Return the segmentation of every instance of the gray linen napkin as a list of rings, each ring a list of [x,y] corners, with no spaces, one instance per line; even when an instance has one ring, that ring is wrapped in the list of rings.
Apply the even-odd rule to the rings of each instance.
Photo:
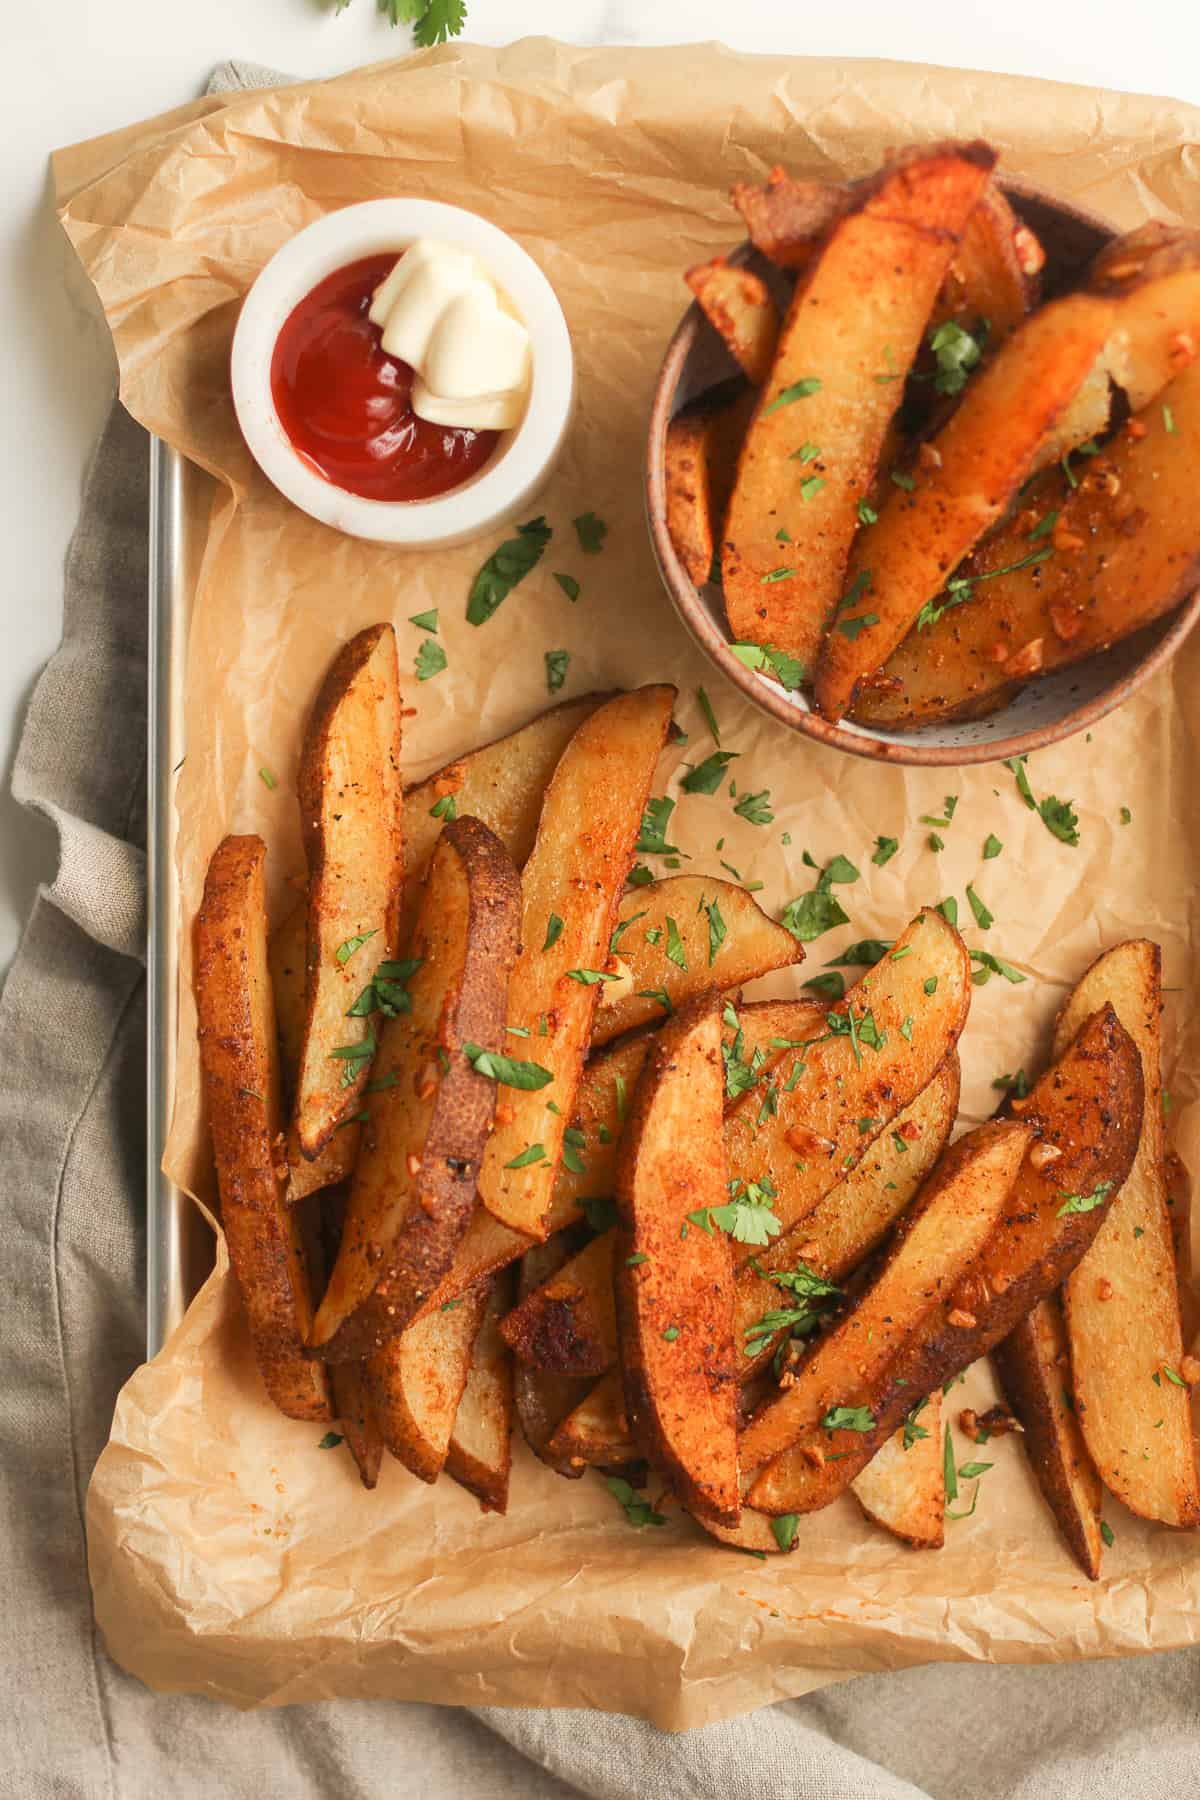
[[[82,1498],[120,1387],[142,1355],[144,1260],[144,997],[142,975],[147,457],[146,435],[117,406],[96,453],[66,571],[64,640],[33,695],[12,784],[17,798],[52,819],[61,839],[58,878],[38,899],[0,1001],[0,1200],[9,1284],[0,1368],[0,1797],[45,1800],[274,1800],[274,1796],[460,1796],[682,1800],[921,1800],[1193,1800],[1200,1786],[1200,1651],[1129,1662],[1033,1669],[945,1666],[865,1678],[676,1739],[627,1718],[577,1712],[454,1710],[404,1703],[334,1703],[252,1716],[216,1709],[203,1698],[156,1697],[109,1662],[94,1626],[86,1575]],[[267,71],[230,63],[213,80],[216,89],[281,80]]]

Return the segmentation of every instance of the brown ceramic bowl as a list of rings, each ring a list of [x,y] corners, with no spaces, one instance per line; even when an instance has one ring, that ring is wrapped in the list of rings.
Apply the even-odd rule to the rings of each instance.
[[[649,531],[663,581],[686,628],[716,666],[758,707],[790,729],[850,753],[892,763],[953,766],[997,760],[1038,750],[1090,726],[1124,701],[1170,660],[1200,615],[1200,589],[1172,613],[1103,652],[1027,686],[1007,706],[982,719],[931,725],[900,734],[847,723],[831,724],[812,711],[807,695],[787,693],[775,683],[747,670],[729,650],[730,636],[719,585],[694,586],[676,553],[666,528],[665,441],[668,422],[685,404],[738,373],[730,355],[696,303],[692,303],[673,336],[657,382],[649,425],[646,477]],[[1047,253],[1043,291],[1051,295],[1069,286],[1116,233],[1105,221],[1023,183],[1007,181],[1002,185],[1019,216],[1035,230]],[[730,259],[756,269],[786,305],[787,280],[746,242]]]

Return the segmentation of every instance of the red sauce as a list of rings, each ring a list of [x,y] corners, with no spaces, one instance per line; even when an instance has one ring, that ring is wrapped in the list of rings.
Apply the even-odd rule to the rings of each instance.
[[[272,394],[279,419],[297,452],[325,479],[352,494],[387,502],[429,499],[462,484],[482,467],[496,446],[498,432],[439,426],[416,417],[410,403],[413,372],[407,364],[383,353],[380,330],[367,318],[373,292],[395,265],[394,253],[362,259],[326,277],[294,309],[282,327],[273,352],[271,372]]]

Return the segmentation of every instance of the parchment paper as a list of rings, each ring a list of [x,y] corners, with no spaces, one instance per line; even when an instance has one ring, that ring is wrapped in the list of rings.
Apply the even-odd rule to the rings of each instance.
[[[405,671],[409,776],[523,721],[546,703],[543,651],[572,652],[566,692],[674,679],[690,744],[666,757],[658,791],[711,748],[694,694],[702,681],[713,699],[740,789],[771,790],[772,827],[735,818],[728,795],[684,797],[671,832],[702,872],[733,863],[773,911],[813,882],[800,857],[848,854],[863,878],[839,891],[853,924],[811,946],[809,974],[853,938],[893,935],[918,904],[957,894],[969,944],[997,950],[1029,976],[976,989],[964,1044],[964,1117],[991,1110],[993,1076],[1042,1059],[1053,1009],[1096,952],[1128,935],[1153,934],[1164,946],[1173,1134],[1186,1158],[1200,1137],[1200,1039],[1186,1003],[1197,933],[1195,824],[1200,758],[1190,724],[1200,645],[1096,732],[1033,758],[1033,788],[1075,801],[1082,841],[1073,849],[1052,838],[999,765],[955,773],[879,768],[804,743],[753,713],[693,650],[658,584],[640,511],[645,419],[656,366],[686,298],[680,272],[741,236],[726,190],[781,161],[806,176],[858,176],[894,144],[957,133],[989,137],[1004,165],[1123,223],[1200,216],[1200,114],[1179,104],[912,66],[738,57],[718,48],[576,50],[538,39],[499,52],[457,45],[327,82],[201,103],[57,157],[63,221],[101,297],[118,346],[123,399],[137,417],[219,478],[187,646],[187,755],[177,781],[183,977],[178,1089],[167,1167],[202,1200],[212,1199],[194,1036],[189,934],[208,856],[225,831],[260,831],[269,842],[276,904],[302,867],[293,784],[300,725],[325,666],[348,634],[381,617],[396,621]],[[1048,1660],[1124,1654],[1200,1641],[1200,1543],[1106,1508],[1116,1539],[1099,1586],[1086,1583],[1058,1539],[1014,1438],[996,1440],[974,1518],[950,1523],[943,1552],[911,1553],[865,1523],[852,1498],[803,1523],[795,1555],[766,1565],[711,1544],[686,1521],[635,1532],[595,1477],[564,1483],[518,1447],[509,1516],[487,1517],[448,1479],[431,1491],[390,1463],[375,1494],[362,1492],[344,1455],[318,1451],[319,1429],[283,1422],[262,1398],[223,1257],[176,1335],[126,1386],[90,1492],[89,1525],[97,1614],[112,1654],[156,1688],[198,1690],[245,1707],[368,1693],[449,1702],[601,1706],[689,1727],[861,1672],[937,1659]],[[289,508],[251,465],[230,409],[226,361],[239,302],[260,266],[297,228],[343,204],[403,192],[473,207],[515,234],[546,270],[568,313],[580,366],[579,417],[564,461],[540,503],[556,534],[543,563],[481,631],[464,620],[468,580],[492,543],[426,556],[367,546],[336,535]],[[437,605],[449,670],[421,686],[409,674],[421,634],[407,619]],[[610,524],[602,554],[582,555],[569,521],[590,509]],[[959,796],[940,857],[917,822]],[[974,929],[963,895],[971,879],[996,916],[989,934]],[[885,869],[869,862],[877,834],[903,840]],[[982,1368],[953,1397],[972,1404],[992,1391]],[[573,606],[552,578],[558,569],[582,582]],[[1001,858],[980,862],[989,831],[1005,842]]]

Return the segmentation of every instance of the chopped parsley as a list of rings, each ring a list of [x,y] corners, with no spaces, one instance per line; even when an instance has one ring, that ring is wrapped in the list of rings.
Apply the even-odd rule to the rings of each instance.
[[[435,608],[428,611],[409,616],[409,621],[423,631],[437,635],[438,629],[438,610]]]
[[[571,659],[571,653],[565,649],[545,651],[544,658],[548,693],[554,694],[563,688]]]
[[[581,586],[578,580],[570,574],[562,572],[554,572],[554,580],[572,604],[578,600],[581,590]]]
[[[762,576],[760,580],[763,585],[775,583],[792,577],[798,572],[795,568],[788,566],[780,566]]]
[[[793,1296],[794,1305],[770,1310],[745,1331],[745,1354],[753,1359],[777,1333],[785,1331],[792,1335],[806,1335],[815,1329],[831,1306],[842,1298],[842,1291],[837,1285],[822,1278],[801,1261],[791,1270],[762,1270],[755,1259],[751,1259],[751,1269]]]
[[[845,980],[840,972],[830,971],[812,977],[803,983],[804,988],[813,991],[823,998],[832,1002],[840,1001],[845,995]]]
[[[544,1160],[546,1154],[543,1144],[539,1143],[532,1143],[522,1152],[503,1166],[509,1170],[521,1169]]]
[[[851,618],[838,620],[837,630],[851,642],[855,642],[864,630],[879,624],[879,615],[872,613],[867,613]]]
[[[987,951],[973,949],[969,952],[971,959],[977,966],[972,975],[972,983],[977,986],[985,986],[992,974],[997,974],[1013,985],[1024,983],[1027,977],[1002,957]]]
[[[977,585],[1046,562],[1054,553],[1052,545],[1045,545],[1021,559],[1008,565],[971,576],[955,576],[947,582],[945,590],[946,599],[940,603],[936,598],[925,602],[916,618],[916,629],[925,630],[937,624],[945,613],[971,600]]]
[[[442,819],[447,822],[451,822],[457,817],[455,796],[452,792],[439,798],[430,809],[430,816]]]
[[[830,959],[830,965],[851,966],[874,966],[892,947],[892,940],[864,939],[848,946],[838,955]]]
[[[732,653],[747,669],[772,675],[787,692],[796,691],[802,685],[805,673],[804,666],[796,659],[768,645],[764,646],[750,643],[734,643],[728,646]]]
[[[993,834],[989,834],[984,843],[982,854],[984,860],[993,860],[1001,854],[1004,846],[1002,842]]]
[[[821,388],[821,380],[816,377],[804,377],[781,389],[763,410],[764,417],[783,407],[819,392]]]
[[[697,700],[709,731],[716,745],[720,747],[720,732],[713,707],[705,689],[699,685],[696,690]]]
[[[1100,1533],[1104,1543],[1107,1547],[1111,1548],[1115,1542],[1115,1536],[1110,1526],[1107,1521],[1102,1520],[1100,1524]]]
[[[1100,1184],[1091,1192],[1087,1194],[1079,1193],[1066,1196],[1063,1203],[1059,1208],[1056,1216],[1060,1217],[1069,1215],[1089,1213],[1101,1206],[1115,1184],[1110,1180]]]
[[[916,1423],[918,1416],[928,1403],[928,1397],[918,1402],[904,1418],[902,1446],[904,1451],[910,1450],[918,1441],[929,1438],[928,1430]]]
[[[335,952],[335,959],[339,965],[345,965],[357,951],[377,933],[377,928],[373,928],[365,932],[349,938],[339,945]]]
[[[688,967],[685,948],[675,919],[669,915],[666,920],[667,934],[666,957],[683,971],[687,972]]]
[[[1063,801],[1052,795],[1039,802],[1034,797],[1027,773],[1025,756],[1006,759],[1005,765],[1014,776],[1019,793],[1029,809],[1037,811],[1048,831],[1061,841],[1073,847],[1079,844],[1078,820],[1072,801]]]
[[[774,819],[774,814],[771,808],[769,790],[763,790],[757,793],[745,793],[737,801],[734,807],[735,814],[756,825],[763,826],[770,825]]]
[[[983,901],[978,895],[972,884],[968,883],[966,887],[966,895],[977,925],[980,929],[985,931],[989,930],[994,922],[994,916]]]
[[[552,530],[540,516],[518,527],[517,536],[502,543],[481,567],[472,584],[467,604],[467,619],[472,625],[481,626],[491,618],[514,588],[539,562],[552,536]]]
[[[821,1428],[831,1432],[835,1430],[850,1430],[863,1434],[875,1428],[875,1417],[867,1406],[836,1406],[829,1409],[820,1421]]]
[[[665,1526],[668,1522],[666,1517],[654,1509],[649,1501],[641,1497],[628,1481],[618,1476],[605,1476],[605,1485],[623,1509],[629,1523],[638,1528],[646,1526]]]
[[[710,795],[716,793],[721,785],[725,769],[740,754],[717,749],[700,763],[689,767],[688,772],[682,779],[680,784],[683,792]]]
[[[798,1525],[798,1514],[784,1514],[770,1518],[770,1528],[780,1551],[785,1553],[790,1551],[795,1541]]]
[[[992,1087],[997,1090],[1010,1093],[1016,1098],[1025,1098],[1031,1089],[1026,1072],[1022,1066],[1014,1073],[1004,1073],[993,1080]]]
[[[688,1215],[689,1221],[710,1232],[715,1228],[721,1230],[738,1242],[766,1246],[772,1237],[780,1234],[782,1226],[772,1211],[770,1203],[776,1196],[776,1191],[769,1179],[764,1176],[760,1182],[733,1179],[728,1183],[729,1201],[717,1208],[701,1209]]]
[[[714,963],[717,955],[727,935],[727,926],[720,911],[719,902],[716,897],[710,903],[702,897],[701,908],[707,916],[709,927],[709,953],[708,960],[710,968]]]
[[[340,1446],[344,1440],[343,1436],[333,1431],[329,1431],[322,1437],[317,1446],[319,1450],[328,1450]]]
[[[548,920],[545,939],[542,947],[544,952],[552,948],[561,936],[564,926],[564,921],[558,914],[551,913]]]
[[[581,550],[586,554],[593,555],[600,553],[608,533],[607,523],[598,517],[594,512],[588,511],[576,517],[573,522]]]
[[[666,855],[679,855],[678,847],[667,842],[665,835],[670,818],[675,808],[675,801],[667,796],[649,798],[646,806],[638,839],[635,845],[635,853]]]
[[[433,637],[423,641],[419,647],[414,664],[414,671],[418,681],[423,682],[436,676],[448,666],[448,660],[444,649]]]
[[[258,771],[259,777],[268,791],[274,791],[278,786],[277,778],[269,768],[262,766]]]
[[[981,361],[985,332],[978,339],[955,321],[950,320],[935,328],[929,335],[929,346],[936,360],[937,368],[933,380],[935,390],[940,394],[950,396],[960,393],[966,385],[970,375],[978,366]]]
[[[875,848],[871,860],[874,865],[882,868],[899,851],[899,842],[897,838],[879,835],[875,841]]]
[[[497,1052],[489,1051],[474,1043],[463,1043],[463,1052],[477,1073],[500,1084],[521,1090],[530,1091],[538,1090],[552,1082],[552,1073],[534,1061],[510,1058]]]
[[[799,490],[803,501],[807,502],[815,497],[818,492],[826,485],[825,478],[819,475],[812,475],[802,482]]]

